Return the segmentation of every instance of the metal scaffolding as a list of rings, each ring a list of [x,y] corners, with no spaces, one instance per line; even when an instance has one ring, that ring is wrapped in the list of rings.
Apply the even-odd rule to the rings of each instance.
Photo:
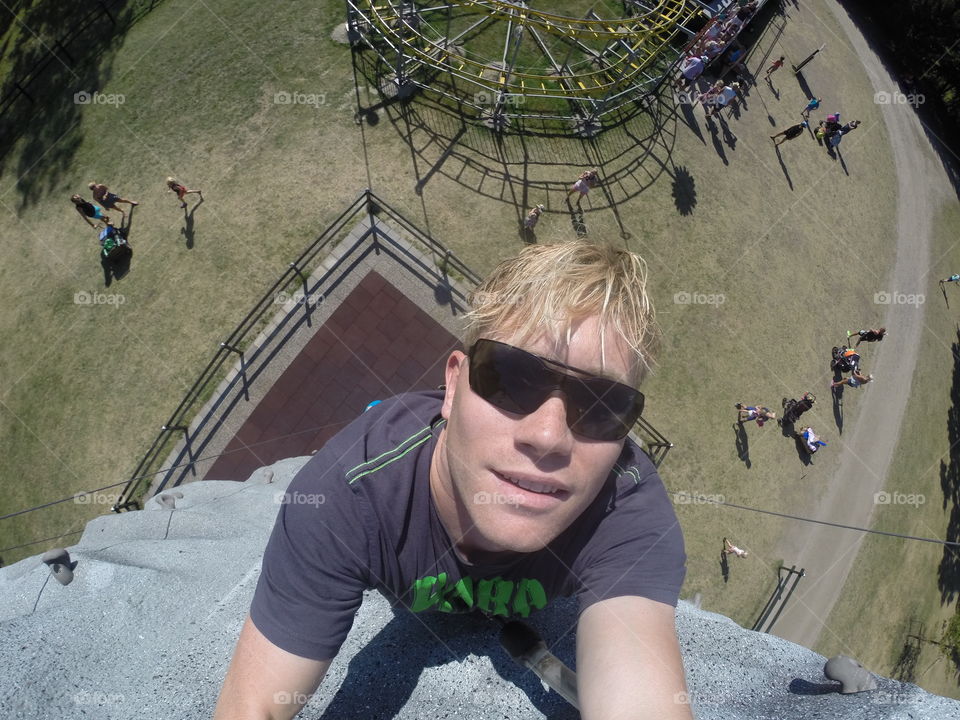
[[[657,0],[599,4],[582,17],[571,17],[531,8],[526,3],[495,0],[449,0],[444,3],[347,0],[349,34],[354,46],[373,50],[379,60],[378,86],[385,97],[406,97],[418,89],[435,94],[500,131],[530,120],[558,122],[576,134],[593,135],[610,115],[630,104],[644,103],[669,73],[693,32],[689,27],[702,20],[702,6],[693,0]]]

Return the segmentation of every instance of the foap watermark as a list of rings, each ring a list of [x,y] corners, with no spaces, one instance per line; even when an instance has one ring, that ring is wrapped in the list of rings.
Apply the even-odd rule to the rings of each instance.
[[[880,305],[911,305],[918,306],[925,303],[925,295],[918,293],[905,293],[894,291],[891,292],[885,291],[874,292],[874,303]]]
[[[877,91],[874,96],[874,103],[880,105],[898,105],[907,104],[916,107],[925,103],[925,96],[920,93],[913,93],[905,94],[899,91],[888,92],[886,91]]]
[[[882,491],[874,494],[874,503],[878,505],[911,505],[915,507],[925,503],[926,499],[924,494],[916,493],[906,493]]]
[[[524,303],[526,295],[497,292],[476,291],[471,296],[471,303],[474,307],[478,307],[489,304],[500,305],[519,305]]]
[[[686,491],[674,492],[674,499],[677,504],[721,504],[725,502],[725,496],[721,494],[707,494],[691,493]]]
[[[897,693],[879,690],[874,693],[870,693],[872,703],[880,705],[902,705],[909,704],[917,698],[908,693]]]
[[[480,91],[473,94],[474,104],[485,106],[492,106],[498,104],[510,106],[516,106],[524,104],[526,96],[510,94],[505,94],[501,95],[495,92]]]
[[[75,105],[111,105],[118,106],[125,103],[125,95],[112,93],[103,93],[95,90],[93,91],[80,91],[74,94],[73,99]]]
[[[78,493],[74,496],[73,500],[75,504],[86,505],[113,505],[119,501],[120,495],[116,493],[112,494],[104,493],[98,491],[90,492]]]
[[[274,295],[274,304],[284,305],[291,301],[297,305],[313,307],[319,306],[325,299],[324,295],[320,293],[312,294],[307,295],[301,291],[291,293],[279,292]]]
[[[73,301],[75,305],[103,305],[112,306],[116,308],[125,303],[125,296],[121,294],[109,293],[104,293],[80,291],[74,294]]]
[[[317,109],[326,104],[326,98],[325,93],[310,93],[281,91],[274,94],[274,104],[281,105],[300,105],[311,106]]]
[[[107,693],[100,691],[91,691],[83,690],[71,696],[73,701],[76,705],[95,705],[100,706],[112,704],[120,704],[124,702],[125,696],[120,693]]]
[[[278,705],[293,705],[304,706],[310,699],[310,695],[300,692],[279,691],[273,694],[273,702]]]
[[[677,103],[681,105],[693,105],[699,100],[699,96],[696,92],[686,91],[678,91],[676,93]]]
[[[310,505],[317,507],[325,503],[325,495],[318,493],[308,493],[283,491],[277,493],[274,497],[275,504]]]
[[[718,307],[724,303],[726,299],[724,295],[719,293],[706,293],[681,291],[674,294],[673,298],[674,304],[681,305],[706,305]]]
[[[515,495],[483,491],[474,494],[474,503],[480,505],[519,505],[523,504],[523,497],[520,495]]]

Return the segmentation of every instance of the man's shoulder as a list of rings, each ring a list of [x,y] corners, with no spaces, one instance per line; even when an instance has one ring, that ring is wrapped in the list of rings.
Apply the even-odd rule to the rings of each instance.
[[[343,481],[352,486],[380,473],[408,468],[419,461],[422,449],[432,443],[433,429],[439,420],[443,394],[440,390],[402,394],[385,399],[367,409],[332,438],[327,443],[304,468],[305,472],[316,479]]]
[[[627,438],[623,450],[611,470],[611,474],[615,480],[618,497],[631,492],[650,483],[662,484],[658,475],[656,467],[650,458],[634,440]]]

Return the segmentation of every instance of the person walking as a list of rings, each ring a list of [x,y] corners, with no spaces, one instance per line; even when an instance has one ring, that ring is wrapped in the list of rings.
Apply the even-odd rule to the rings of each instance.
[[[732,554],[740,558],[748,558],[749,552],[738,547],[733,544],[725,537],[723,539],[723,548],[721,555],[725,557]]]
[[[738,423],[742,423],[752,421],[756,421],[758,427],[762,427],[766,421],[776,419],[776,415],[766,407],[754,406],[746,406],[739,402],[734,405],[738,412]]]
[[[827,445],[827,442],[819,438],[810,426],[804,426],[798,433],[794,433],[795,438],[803,442],[805,448],[809,454],[813,454],[817,452],[819,448]]]
[[[855,347],[859,346],[860,342],[864,341],[871,342],[878,342],[884,339],[886,332],[885,326],[875,329],[858,330],[854,332],[848,331],[847,332],[848,339],[849,338],[856,334],[858,337]]]
[[[187,195],[195,193],[199,195],[201,201],[203,200],[202,191],[200,190],[190,190],[172,177],[166,177],[166,185],[179,196],[178,197],[181,203],[181,208],[185,209],[187,205],[183,198]]]
[[[808,102],[804,109],[800,113],[805,120],[809,120],[810,113],[819,107],[821,103],[821,98],[811,98]]]
[[[780,56],[777,60],[773,61],[767,69],[765,73],[765,79],[769,82],[771,82],[770,76],[784,65],[785,60],[784,56]]]
[[[525,229],[529,231],[533,231],[538,222],[541,215],[545,209],[544,205],[538,204],[529,211],[526,216],[523,224]]]
[[[844,385],[848,385],[853,388],[857,388],[874,380],[873,374],[863,375],[859,369],[855,369],[850,376],[834,382],[831,382],[831,389],[835,391],[838,388]]]
[[[782,132],[769,137],[774,141],[774,145],[777,146],[788,140],[794,139],[800,136],[808,126],[808,121],[802,121],[799,123],[791,126]],[[781,137],[784,139],[777,141],[775,138]]]
[[[92,181],[88,183],[88,187],[92,192],[94,200],[102,205],[105,209],[110,210],[117,209],[125,218],[125,212],[117,206],[117,203],[123,203],[128,204],[132,207],[138,206],[138,202],[122,198],[118,195],[110,192],[106,185]]]
[[[110,221],[109,217],[105,215],[103,209],[96,205],[83,199],[80,195],[75,194],[70,198],[74,205],[76,210],[91,228],[97,229],[98,225],[92,222],[90,218],[97,220],[101,220],[107,225]]]
[[[578,206],[585,196],[586,197],[590,189],[596,185],[599,177],[599,168],[594,168],[580,174],[580,175],[568,192],[568,197],[575,192],[579,192]]]

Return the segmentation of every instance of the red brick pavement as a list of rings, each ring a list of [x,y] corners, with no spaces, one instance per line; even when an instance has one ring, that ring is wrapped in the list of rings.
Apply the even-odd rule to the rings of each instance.
[[[370,401],[412,390],[435,388],[443,382],[443,366],[450,351],[459,345],[458,340],[380,275],[371,270],[320,328],[255,408],[203,479],[246,480],[254,470],[282,459],[313,453],[365,408]]]

